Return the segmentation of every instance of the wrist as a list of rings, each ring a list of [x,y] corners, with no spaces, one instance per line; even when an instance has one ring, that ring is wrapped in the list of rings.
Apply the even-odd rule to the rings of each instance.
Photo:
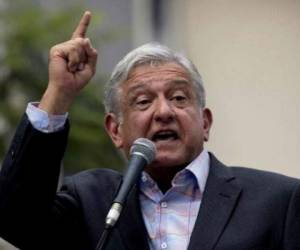
[[[69,93],[71,92],[68,93],[64,90],[54,87],[49,84],[48,87],[43,95],[38,107],[42,110],[46,112],[51,115],[62,115],[68,112],[73,101],[76,95],[77,94]]]

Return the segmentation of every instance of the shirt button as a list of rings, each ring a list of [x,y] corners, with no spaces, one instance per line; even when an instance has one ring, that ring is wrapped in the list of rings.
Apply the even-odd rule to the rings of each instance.
[[[166,208],[167,206],[167,202],[162,202],[161,205],[162,208]]]
[[[165,242],[164,241],[161,245],[161,246],[162,249],[166,249],[167,247],[167,243]]]
[[[11,158],[14,159],[15,157],[15,151],[13,149],[11,152]]]
[[[142,175],[142,181],[145,182],[147,181],[147,177],[144,175]]]

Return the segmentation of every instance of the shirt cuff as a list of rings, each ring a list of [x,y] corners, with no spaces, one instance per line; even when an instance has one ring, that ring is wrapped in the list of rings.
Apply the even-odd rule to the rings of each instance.
[[[44,111],[38,108],[38,102],[32,102],[27,104],[26,113],[33,127],[38,130],[45,133],[50,133],[55,132],[61,130],[64,126],[68,116],[68,113],[67,113],[63,115],[51,115]]]

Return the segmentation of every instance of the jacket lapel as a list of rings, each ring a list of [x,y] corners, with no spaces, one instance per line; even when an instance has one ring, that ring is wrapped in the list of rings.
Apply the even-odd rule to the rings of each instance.
[[[147,237],[147,232],[143,220],[140,207],[140,203],[138,199],[138,190],[136,186],[134,186],[128,197],[127,203],[121,215],[118,227],[117,227],[120,234],[123,242],[125,243],[126,249],[135,250],[148,250],[149,248]]]
[[[210,170],[202,200],[202,202],[192,235],[188,249],[190,250],[195,249],[208,250],[214,249],[230,218],[238,201],[238,198],[241,192],[241,189],[237,183],[229,168],[226,167],[211,154],[210,155]]]

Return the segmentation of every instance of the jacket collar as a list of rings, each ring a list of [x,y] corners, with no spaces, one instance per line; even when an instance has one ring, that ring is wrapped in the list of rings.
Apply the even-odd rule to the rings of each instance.
[[[238,184],[231,170],[217,160],[215,156],[210,153],[210,171],[208,177],[207,182],[198,216],[192,233],[188,250],[195,249],[200,249],[204,250],[213,249],[224,230],[226,225],[230,219],[233,212],[237,204],[242,189]]]

